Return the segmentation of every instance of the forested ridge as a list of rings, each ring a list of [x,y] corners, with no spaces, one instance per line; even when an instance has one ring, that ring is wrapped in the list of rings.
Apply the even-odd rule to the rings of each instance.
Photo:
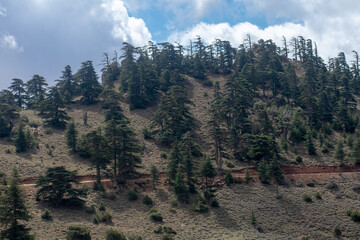
[[[357,106],[360,92],[359,54],[355,51],[350,62],[343,52],[325,62],[318,54],[316,43],[300,36],[288,40],[283,38],[282,45],[278,46],[271,40],[252,42],[250,34],[239,47],[231,46],[231,42],[218,39],[206,46],[200,37],[190,41],[188,47],[177,44],[149,42],[148,46],[136,47],[124,42],[120,51],[112,54],[105,53],[102,58],[101,83],[91,61],[85,61],[74,74],[70,66],[66,66],[55,86],[49,86],[43,76],[35,75],[28,82],[14,77],[9,88],[0,92],[0,137],[15,147],[17,154],[39,148],[38,134],[35,129],[39,127],[20,115],[22,110],[32,110],[43,119],[42,125],[62,132],[68,148],[63,151],[89,161],[97,177],[93,190],[105,190],[101,180],[104,175],[109,176],[120,185],[137,175],[137,171],[143,160],[144,145],[138,140],[137,132],[130,126],[130,117],[124,113],[124,104],[130,108],[130,114],[137,109],[154,110],[150,125],[141,126],[142,138],[166,150],[159,156],[166,164],[166,171],[172,191],[180,202],[189,203],[192,194],[200,190],[196,187],[197,175],[206,179],[195,211],[207,211],[209,206],[219,207],[212,180],[217,174],[224,175],[227,183],[235,182],[228,170],[240,165],[256,167],[261,182],[278,184],[285,180],[280,165],[308,164],[303,158],[312,159],[311,164],[324,166],[324,160],[317,162],[319,154],[330,161],[325,165],[360,165],[359,111]],[[67,112],[75,106],[101,106],[102,124],[80,133]],[[52,201],[51,191],[47,190],[46,182],[54,173],[74,176],[76,172],[70,172],[60,167],[48,168],[46,174],[39,177],[37,197],[39,201]],[[208,100],[207,106],[199,106],[189,96],[190,79],[194,79],[207,90],[202,93]],[[54,200],[56,204],[83,203],[81,198],[87,195],[69,190]],[[157,167],[151,163],[152,184],[155,190],[159,179]],[[197,119],[193,112],[194,107],[198,111],[205,111],[206,119]],[[84,127],[88,125],[88,114],[84,109],[82,118]],[[206,139],[198,132],[201,126],[206,129]],[[214,81],[214,76],[223,76],[224,82]]]

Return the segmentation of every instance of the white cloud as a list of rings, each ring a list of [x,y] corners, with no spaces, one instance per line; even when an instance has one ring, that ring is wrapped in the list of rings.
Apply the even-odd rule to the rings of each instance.
[[[0,5],[0,16],[6,16],[7,9],[5,8]]]
[[[113,28],[111,33],[113,38],[128,42],[136,46],[142,46],[146,44],[151,40],[151,35],[144,21],[141,19],[129,16],[126,8],[124,4],[121,0],[103,0],[101,6],[104,11],[103,13],[105,18],[113,24]]]
[[[158,6],[168,12],[174,14],[174,19],[176,23],[183,22],[194,21],[200,19],[216,8],[219,9],[225,4],[223,0],[159,0]]]
[[[23,48],[19,46],[17,42],[15,37],[13,35],[7,34],[3,34],[0,38],[0,46],[5,49],[7,49],[14,50],[19,52],[23,52]]]
[[[200,23],[184,31],[176,31],[171,34],[168,41],[178,41],[187,45],[189,39],[194,39],[198,34],[203,38],[205,42],[210,43],[216,38],[230,41],[236,47],[242,43],[247,33],[251,35],[253,41],[260,39],[273,39],[279,46],[284,35],[288,40],[293,37],[301,36],[314,40],[318,46],[319,53],[326,61],[328,57],[335,57],[341,50],[350,56],[352,50],[360,51],[360,34],[359,30],[360,22],[360,17],[358,9],[360,9],[360,1],[346,0],[340,2],[336,0],[319,0],[315,1],[299,0],[234,0],[244,4],[248,12],[248,15],[266,15],[269,22],[273,22],[280,19],[286,19],[287,22],[280,24],[275,24],[262,29],[255,25],[247,22],[239,23],[231,26],[227,23],[212,24]]]

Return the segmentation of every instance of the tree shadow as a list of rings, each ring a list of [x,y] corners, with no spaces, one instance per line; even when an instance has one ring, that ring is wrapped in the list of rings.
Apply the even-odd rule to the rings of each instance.
[[[240,229],[240,227],[238,223],[229,215],[228,211],[220,206],[219,208],[211,208],[210,211],[213,211],[215,215],[217,222],[223,227],[229,229],[236,230]]]

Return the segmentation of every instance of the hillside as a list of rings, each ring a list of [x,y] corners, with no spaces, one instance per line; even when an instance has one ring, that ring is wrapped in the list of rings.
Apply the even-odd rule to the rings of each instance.
[[[36,74],[27,84],[15,78],[9,90],[0,91],[0,178],[2,183],[7,182],[13,168],[17,168],[22,179],[28,179],[22,184],[33,219],[28,224],[39,239],[62,239],[68,226],[78,223],[91,229],[93,239],[104,239],[106,230],[113,227],[127,235],[139,234],[145,239],[165,239],[166,234],[154,234],[153,229],[160,225],[170,225],[177,233],[168,237],[178,239],[332,239],[335,227],[341,228],[343,239],[356,239],[360,234],[359,223],[347,216],[347,210],[360,210],[359,182],[360,178],[360,123],[360,72],[355,61],[350,68],[342,52],[326,65],[309,43],[311,40],[298,39],[304,43],[293,59],[287,56],[271,40],[258,42],[250,47],[232,48],[226,40],[205,47],[199,37],[194,44],[194,54],[190,56],[170,44],[151,46],[141,49],[124,42],[122,62],[115,60],[104,65],[100,83],[91,61],[85,61],[76,73],[72,74],[70,66],[66,66],[61,79],[56,86],[48,87],[44,78]],[[52,204],[39,197],[35,201],[36,187],[32,184],[50,169],[63,166],[76,173],[82,182],[76,189],[86,186],[89,194],[84,207],[65,207],[66,199]],[[164,220],[160,223],[149,219],[150,208],[141,202],[145,195],[150,196]],[[105,224],[93,222],[101,202],[112,217],[111,223]],[[53,213],[53,221],[43,221],[40,216],[46,207]],[[305,172],[315,166],[321,167],[330,166],[331,172]],[[139,199],[134,201],[127,199],[131,189],[138,193]],[[155,190],[151,177],[158,174],[160,179]],[[245,170],[249,170],[253,180],[246,179]],[[287,166],[296,169],[295,173],[286,172]],[[252,211],[257,223],[251,223]],[[343,172],[348,167],[354,171]],[[203,208],[205,213],[195,212]]]

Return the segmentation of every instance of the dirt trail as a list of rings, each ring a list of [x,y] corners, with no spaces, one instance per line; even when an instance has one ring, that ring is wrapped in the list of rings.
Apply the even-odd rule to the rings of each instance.
[[[331,166],[324,166],[302,167],[295,167],[285,166],[281,167],[284,173],[286,180],[291,181],[297,181],[301,180],[305,183],[312,182],[320,182],[330,178],[339,176],[352,178],[360,180],[360,166],[347,166],[343,167]],[[151,177],[150,174],[140,174],[137,178],[133,179],[127,180],[127,183],[131,185],[136,184],[140,186],[150,185],[150,181]],[[96,175],[84,175],[82,176],[77,176],[76,179],[81,183],[85,184],[92,183],[96,181]],[[235,178],[244,178],[245,176],[246,169],[230,171]],[[23,186],[34,186],[37,178],[32,177],[23,180],[22,183]],[[257,174],[256,169],[252,167],[248,168],[249,174],[257,182]],[[165,184],[167,183],[166,176],[166,172],[161,172],[160,175],[161,182]],[[224,176],[217,176],[214,181],[223,181]],[[110,183],[111,179],[107,178],[103,178],[102,181]]]

